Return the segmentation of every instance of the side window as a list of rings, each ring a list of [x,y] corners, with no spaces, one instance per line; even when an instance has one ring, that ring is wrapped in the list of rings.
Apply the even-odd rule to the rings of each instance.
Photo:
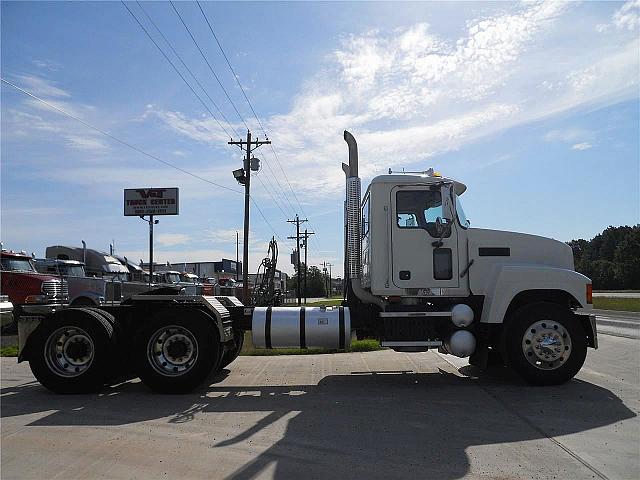
[[[371,197],[367,196],[363,204],[362,209],[362,235],[363,237],[367,235],[369,231],[369,206],[370,198]]]
[[[437,217],[443,218],[441,194],[439,190],[425,190],[410,190],[397,192],[396,197],[396,204],[397,226],[400,228],[417,228],[427,230],[432,237],[437,237],[435,225]]]

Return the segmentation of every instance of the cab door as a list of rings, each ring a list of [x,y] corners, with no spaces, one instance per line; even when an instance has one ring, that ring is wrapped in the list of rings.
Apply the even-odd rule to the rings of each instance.
[[[450,185],[437,184],[432,186],[420,185],[402,185],[394,187],[391,191],[392,219],[391,238],[393,283],[396,287],[416,289],[452,288],[459,286],[458,236],[454,220],[454,212],[450,192]],[[441,239],[437,232],[436,218],[447,219],[448,231]]]

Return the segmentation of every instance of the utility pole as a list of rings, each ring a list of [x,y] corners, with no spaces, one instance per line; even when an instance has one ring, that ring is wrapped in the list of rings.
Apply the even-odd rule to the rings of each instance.
[[[305,263],[304,284],[304,291],[305,305],[307,301],[307,285],[308,267],[307,258],[308,244],[308,240],[309,236],[314,234],[314,232],[308,232],[306,228],[304,234],[304,240],[303,244],[305,251],[305,260],[304,265]]]
[[[256,140],[252,141],[251,133],[248,129],[247,134],[246,141],[234,141],[232,138],[227,144],[238,146],[247,152],[244,161],[243,176],[236,176],[234,171],[234,177],[245,186],[244,223],[243,265],[243,299],[246,305],[249,301],[248,286],[248,274],[249,254],[248,250],[249,246],[249,225],[250,191],[251,159],[252,161],[251,152],[263,144],[269,144],[272,142],[267,139],[263,141]]]
[[[287,223],[296,223],[296,237],[290,236],[286,238],[291,239],[296,239],[297,264],[297,290],[298,306],[302,305],[301,304],[301,275],[300,252],[300,237],[301,239],[300,230],[300,224],[309,221],[306,219],[301,220],[297,214],[294,220],[287,220]]]
[[[236,282],[238,280],[239,254],[239,233],[240,232],[236,231],[236,272],[235,278]]]
[[[331,276],[332,278],[331,267],[334,265],[330,263],[325,261],[324,263],[323,261],[324,272],[326,276],[327,272],[327,266],[328,268],[329,275],[328,280],[328,286],[327,290],[326,290],[328,294],[327,297],[331,299],[332,290],[331,285]]]

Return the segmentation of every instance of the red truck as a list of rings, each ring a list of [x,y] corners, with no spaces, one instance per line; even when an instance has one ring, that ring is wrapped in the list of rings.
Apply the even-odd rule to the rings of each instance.
[[[37,317],[47,315],[60,308],[65,307],[68,302],[68,287],[66,282],[58,277],[50,275],[38,273],[33,265],[32,258],[25,253],[2,249],[0,253],[1,270],[0,275],[0,294],[8,296],[13,306],[14,319],[25,315]],[[3,333],[14,333],[17,328],[17,321],[3,327]]]

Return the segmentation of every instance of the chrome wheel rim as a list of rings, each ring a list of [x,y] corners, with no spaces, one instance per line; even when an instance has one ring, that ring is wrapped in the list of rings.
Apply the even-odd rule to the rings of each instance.
[[[78,327],[72,326],[66,326],[57,329],[49,336],[45,345],[44,355],[46,363],[50,370],[62,377],[75,377],[81,375],[90,367],[93,362],[95,354],[95,349],[94,344],[89,334],[84,330]]]
[[[198,344],[192,332],[182,326],[172,325],[157,330],[150,338],[147,349],[147,353],[148,361],[155,371],[165,376],[178,376],[183,375],[190,371],[195,364],[198,357]]]
[[[561,323],[551,320],[540,320],[530,325],[523,335],[522,344],[522,350],[527,361],[536,368],[543,370],[555,370],[564,364],[570,356],[572,347],[571,338],[568,331]]]

